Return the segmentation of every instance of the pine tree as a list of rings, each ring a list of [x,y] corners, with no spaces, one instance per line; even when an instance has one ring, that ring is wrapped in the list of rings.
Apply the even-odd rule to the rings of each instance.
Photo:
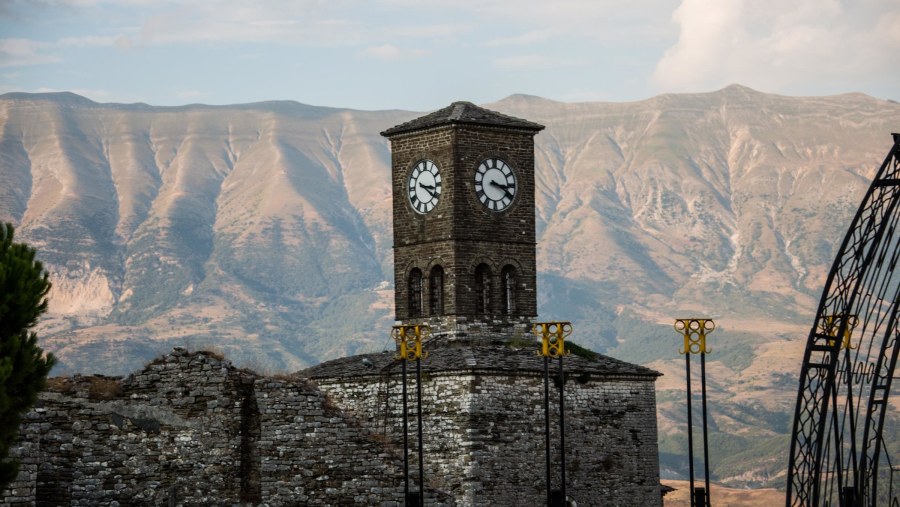
[[[45,355],[37,343],[37,334],[30,330],[36,325],[38,317],[46,311],[48,303],[46,297],[51,285],[41,262],[35,260],[35,250],[27,245],[13,243],[14,227],[10,224],[0,224],[0,492],[17,477],[18,462],[8,457],[10,446],[15,443],[22,417],[35,403],[38,392],[45,388],[47,376],[55,361],[52,354]]]

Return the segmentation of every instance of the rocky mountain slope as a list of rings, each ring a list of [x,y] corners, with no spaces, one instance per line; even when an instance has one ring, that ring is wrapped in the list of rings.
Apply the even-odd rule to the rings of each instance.
[[[127,373],[174,345],[216,349],[242,364],[267,371],[294,370],[329,358],[390,347],[388,332],[393,321],[389,149],[379,131],[422,114],[403,111],[360,111],[275,102],[228,106],[153,107],[142,104],[99,104],[70,93],[0,95],[0,219],[15,223],[20,239],[36,245],[54,280],[50,312],[40,328],[44,347],[60,356],[59,372]],[[676,478],[683,468],[683,368],[672,323],[677,316],[712,316],[720,326],[712,336],[709,372],[715,471],[719,479],[736,484],[776,483],[783,470],[801,352],[832,257],[869,182],[891,145],[890,133],[900,131],[900,104],[857,94],[810,98],[775,96],[732,85],[714,93],[665,95],[634,103],[561,103],[518,95],[484,106],[548,126],[536,139],[539,291],[541,319],[573,320],[578,343],[667,373],[658,383],[664,474]]]

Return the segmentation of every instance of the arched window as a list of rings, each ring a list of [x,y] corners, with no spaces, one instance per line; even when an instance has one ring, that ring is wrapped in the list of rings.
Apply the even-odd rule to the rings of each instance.
[[[429,278],[429,306],[431,315],[443,315],[444,281],[444,273],[443,268],[439,265],[435,265],[431,270]]]
[[[513,315],[516,311],[516,282],[517,280],[515,267],[511,265],[506,265],[501,272],[502,296],[502,304],[503,312],[508,315]]]
[[[486,264],[479,264],[475,271],[475,289],[476,307],[475,309],[477,314],[490,314],[492,309],[491,300],[491,285],[492,275],[490,267]]]
[[[408,290],[409,302],[409,317],[418,317],[422,316],[423,299],[422,286],[422,270],[415,268],[410,272],[409,279],[409,286]]]

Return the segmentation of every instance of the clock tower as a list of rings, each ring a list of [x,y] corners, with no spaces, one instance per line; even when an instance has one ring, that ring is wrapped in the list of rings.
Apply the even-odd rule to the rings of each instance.
[[[531,320],[537,315],[535,241],[534,137],[544,126],[485,109],[468,102],[456,102],[447,107],[380,133],[390,140],[392,155],[393,215],[396,319],[406,324],[429,324],[433,335],[447,340],[502,341],[530,331]]]

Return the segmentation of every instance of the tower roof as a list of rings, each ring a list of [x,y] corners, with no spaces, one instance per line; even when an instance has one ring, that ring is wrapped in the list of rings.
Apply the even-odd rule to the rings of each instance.
[[[546,128],[542,125],[480,107],[468,101],[457,101],[446,107],[412,120],[390,128],[382,132],[381,135],[388,138],[401,134],[446,125],[458,124],[488,126],[529,130],[535,133]]]
[[[425,345],[429,357],[421,363],[422,370],[431,373],[458,371],[503,373],[517,375],[527,375],[543,372],[544,362],[533,347],[514,348],[509,345],[443,346],[433,342]],[[299,375],[314,379],[382,375],[400,365],[393,351],[352,356],[327,361],[298,372]],[[620,377],[642,378],[654,382],[661,374],[648,368],[612,358],[598,353],[591,358],[571,354],[566,357],[566,371],[572,375],[588,374],[595,375],[598,379]]]

